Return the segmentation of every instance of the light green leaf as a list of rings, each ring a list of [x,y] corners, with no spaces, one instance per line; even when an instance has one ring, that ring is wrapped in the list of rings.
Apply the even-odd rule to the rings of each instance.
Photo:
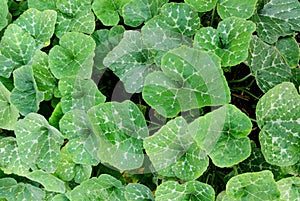
[[[41,93],[38,89],[34,78],[32,66],[24,66],[15,70],[13,74],[15,88],[12,90],[10,98],[11,102],[19,111],[22,115],[26,115],[31,112],[36,112],[39,110],[39,106],[40,102],[44,99],[43,93]]]
[[[13,70],[20,67],[24,65],[31,64],[36,48],[35,40],[26,32],[18,26],[14,24],[10,24],[6,29],[0,43],[0,76],[4,77],[9,78]]]
[[[295,31],[300,31],[300,5],[299,1],[295,0],[268,0],[266,4],[260,9],[257,12],[251,19],[256,23],[257,27],[257,33],[260,38],[264,41],[271,44],[276,42],[280,36],[284,36],[291,35]]]
[[[59,102],[55,107],[50,117],[49,118],[49,124],[54,127],[58,129],[59,129],[59,122],[61,118],[62,118],[64,114],[61,107],[61,102]]]
[[[0,31],[7,26],[8,23],[7,16],[9,12],[7,2],[7,0],[0,0],[0,5],[1,9],[0,16]]]
[[[29,172],[29,166],[27,165],[21,160],[19,152],[17,145],[16,139],[12,137],[5,137],[0,139],[0,169],[1,169],[7,174],[11,174],[11,173],[23,176],[24,175]]]
[[[97,86],[92,79],[84,79],[77,77],[65,77],[61,79],[60,78],[58,85],[59,90],[62,96],[61,100],[61,104],[62,110],[65,113],[71,110],[75,109],[84,110],[86,111],[92,107],[101,103],[105,102],[106,97],[98,90]]]
[[[249,55],[246,64],[251,67],[252,72],[255,76],[257,84],[262,91],[265,92],[279,84],[285,81],[290,81],[291,77],[291,69],[282,56],[283,55],[276,47],[268,45],[268,44],[264,42],[259,38],[254,35],[250,43],[249,50]],[[284,53],[287,54],[287,52]]]
[[[167,181],[158,186],[156,192],[155,191],[156,201],[164,201],[168,200],[177,201],[196,200],[207,201],[214,201],[215,199],[215,194],[214,190],[210,185],[206,184],[196,181],[192,181],[182,184],[177,183],[179,182],[173,181]]]
[[[50,50],[49,55],[49,61],[50,69],[56,78],[60,79],[63,77],[80,75],[81,78],[90,78],[92,73],[93,62],[94,52],[96,45],[94,41],[91,37],[81,33],[75,32],[68,32],[61,37],[59,46],[55,46]]]
[[[56,10],[56,1],[58,0],[28,0],[28,6],[29,8],[33,8],[37,9],[41,11],[50,10]]]
[[[130,93],[134,93],[141,92],[142,90],[145,77],[151,72],[153,72],[157,67],[153,64],[154,62],[153,58],[150,51],[145,47],[142,41],[141,33],[137,31],[125,31],[123,39],[120,42],[112,51],[108,53],[103,62],[105,66],[109,67],[120,79],[124,83],[126,91]]]
[[[32,65],[33,72],[36,83],[38,90],[44,93],[44,100],[48,101],[52,99],[54,92],[54,88],[58,87],[57,86],[57,81],[53,75],[50,71],[48,61],[48,55],[45,53],[41,51],[37,51],[34,56],[34,59]]]
[[[100,161],[98,156],[98,152],[100,145],[99,137],[93,133],[93,129],[88,116],[85,111],[79,110],[71,110],[65,114],[59,122],[60,126],[60,130],[64,136],[64,137],[68,139],[69,141],[66,146],[67,151],[69,155],[75,163],[83,164],[92,165],[96,166]]]
[[[46,46],[50,43],[50,39],[54,33],[57,15],[56,11],[50,10],[46,10],[42,12],[36,9],[32,8],[31,8],[27,10],[14,22],[16,24],[32,36],[35,40],[38,48],[42,48]]]
[[[148,48],[152,49],[156,56],[156,63],[160,65],[160,60],[163,54],[170,50],[178,47],[182,45],[192,45],[192,37],[200,26],[200,19],[197,13],[192,6],[182,3],[169,3],[162,6],[160,14],[154,17],[147,22],[142,28],[142,37],[145,44]]]
[[[183,180],[191,180],[196,179],[203,174],[203,172],[207,169],[209,162],[205,152],[195,145],[193,140],[188,131],[188,126],[186,121],[182,117],[178,117],[175,119],[170,121],[158,131],[153,135],[144,139],[144,145],[146,152],[150,159],[155,169],[160,175],[167,176],[176,176]]]
[[[121,103],[114,102],[102,103],[92,108],[88,111],[88,115],[92,124],[94,132],[99,136],[100,141],[100,145],[98,154],[102,162],[107,163],[121,170],[126,170],[135,169],[141,167],[144,159],[143,148],[143,138],[147,137],[149,134],[145,119],[142,113],[134,103],[130,101],[125,101]]]
[[[218,0],[185,0],[186,3],[191,5],[199,12],[206,12],[211,10],[215,7]]]
[[[288,201],[300,201],[300,178],[298,177],[287,177],[289,178],[285,178],[278,181],[277,184],[279,190],[281,194],[280,198],[283,200]]]
[[[60,159],[60,148],[62,145],[64,140],[60,132],[49,124],[45,118],[42,115],[34,113],[30,113],[23,119],[18,121],[15,128],[15,133],[21,159],[24,163],[32,168],[36,165],[40,168],[48,172],[54,172],[56,169]]]
[[[57,23],[55,33],[59,38],[63,37],[67,32],[78,32],[82,33],[91,34],[94,32],[95,26],[95,18],[93,13],[91,10],[91,0],[71,0],[73,1],[65,0],[59,0],[56,2],[57,12],[58,10]]]
[[[73,201],[100,200],[119,201],[124,201],[124,187],[119,180],[111,176],[106,174],[102,174],[97,178],[92,178],[83,182],[78,186],[73,189],[70,194],[70,200]]]
[[[11,93],[0,81],[0,128],[9,130],[13,130],[16,123],[20,115],[19,116],[19,112],[15,106],[11,104],[10,97]]]
[[[251,150],[250,139],[246,136],[251,132],[252,124],[249,118],[237,108],[233,105],[228,104],[205,115],[200,117],[194,121],[189,125],[189,130],[191,134],[197,143],[210,157],[215,165],[219,167],[230,167],[244,160],[250,156]]]
[[[205,27],[200,29],[196,34],[194,40],[194,47],[210,52],[212,52],[219,56],[222,60],[221,65],[225,67],[228,66],[234,66],[246,60],[248,53],[248,49],[252,34],[255,30],[255,24],[252,22],[244,19],[233,17],[229,17],[219,23],[217,30],[216,30],[211,27]]]
[[[136,27],[140,25],[144,22],[152,18],[156,15],[157,15],[159,10],[162,5],[168,2],[168,0],[142,0],[144,1],[138,0],[132,0],[123,6],[122,11],[122,15],[124,19],[124,23],[129,26]]]
[[[184,46],[170,51],[163,56],[161,67],[163,72],[160,71],[154,72],[148,75],[145,80],[143,92],[143,97],[146,102],[160,114],[167,117],[174,117],[181,111],[186,111],[195,108],[199,108],[205,106],[221,105],[230,102],[230,94],[228,86],[220,66],[220,59],[213,54],[191,48]]]
[[[38,188],[30,184],[18,183],[15,179],[11,178],[1,178],[0,181],[0,198],[4,198],[8,201],[18,201],[29,200],[42,201],[45,196],[45,192]]]
[[[280,39],[276,42],[275,46],[282,56],[287,64],[292,68],[294,68],[298,66],[300,54],[300,50],[297,42],[295,38],[293,37],[286,37]]]
[[[219,0],[217,6],[217,11],[220,17],[223,19],[230,17],[237,17],[247,19],[251,17],[253,15],[256,8],[256,3],[257,5],[258,0],[249,0],[245,1],[235,0]]]
[[[26,175],[26,177],[41,184],[45,187],[45,190],[53,192],[62,193],[63,193],[67,190],[66,189],[64,182],[51,174],[40,170],[36,170]]]
[[[153,195],[150,189],[147,187],[141,184],[135,183],[129,183],[125,188],[125,197],[127,201],[153,201],[155,200]]]
[[[246,173],[238,175],[232,178],[227,182],[226,189],[227,196],[231,198],[226,200],[235,200],[233,199],[244,201],[255,201],[259,200],[268,201],[278,201],[280,197],[280,193],[278,189],[272,174],[270,171],[266,170],[260,172]]]
[[[285,82],[278,85],[267,92],[259,101],[256,108],[256,116],[258,125],[261,130],[259,136],[262,152],[267,162],[274,165],[283,166],[295,165],[300,159],[299,151],[300,147],[300,97],[296,89],[292,83]]]

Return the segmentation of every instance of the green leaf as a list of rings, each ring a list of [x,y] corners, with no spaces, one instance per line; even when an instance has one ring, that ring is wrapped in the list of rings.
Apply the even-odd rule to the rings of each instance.
[[[10,201],[16,201],[29,200],[42,201],[45,196],[45,192],[38,188],[30,184],[18,183],[15,179],[11,178],[1,178],[0,181],[0,198],[5,198],[5,200]]]
[[[28,0],[28,6],[29,8],[33,8],[37,9],[41,11],[50,10],[56,10],[56,1],[58,0]]]
[[[13,70],[20,67],[31,63],[36,49],[36,45],[35,41],[28,33],[23,30],[18,26],[14,24],[10,24],[6,29],[0,43],[0,76],[4,77],[9,78]]]
[[[156,196],[156,201],[164,201],[168,200],[177,201],[196,200],[207,201],[214,201],[215,199],[215,193],[213,189],[210,185],[206,184],[196,181],[192,181],[182,184],[177,183],[179,182],[171,181],[167,181],[158,186],[155,194]]]
[[[186,121],[182,117],[178,117],[175,119],[170,121],[158,131],[153,135],[144,139],[144,145],[146,152],[150,159],[155,169],[160,175],[167,176],[176,176],[183,180],[191,180],[196,179],[203,174],[203,172],[207,169],[209,162],[207,157],[205,153],[200,148],[195,145],[193,140],[188,131],[188,126]]]
[[[50,39],[54,33],[57,15],[56,11],[50,10],[46,10],[42,12],[36,9],[32,8],[31,8],[27,10],[14,22],[16,24],[29,34],[35,39],[37,47],[40,48],[47,46],[50,42]]]
[[[23,119],[18,121],[15,128],[15,133],[21,159],[24,163],[32,168],[36,165],[40,168],[48,172],[54,172],[59,162],[60,158],[60,148],[63,143],[63,138],[60,132],[49,124],[45,118],[42,115],[34,113],[30,113]]]
[[[196,30],[200,27],[200,19],[197,13],[192,6],[182,3],[169,3],[162,6],[159,16],[158,15],[149,20],[142,28],[142,37],[143,41],[148,48],[152,49],[156,56],[156,63],[160,65],[160,60],[162,55],[168,51],[172,49],[176,48],[182,45],[191,45],[192,41],[191,37],[195,34]]]
[[[230,17],[237,17],[247,19],[251,17],[253,15],[256,8],[256,3],[257,5],[258,0],[250,0],[246,1],[234,0],[219,0],[217,6],[217,11],[220,17],[223,19]]]
[[[123,6],[122,11],[122,15],[124,19],[124,23],[129,26],[134,27],[136,27],[140,25],[144,22],[152,18],[156,15],[157,15],[159,10],[161,6],[168,2],[167,0],[143,0],[145,1],[137,0],[132,0]]]
[[[262,7],[264,8],[258,10],[256,14],[252,17],[252,21],[256,22],[257,28],[257,33],[260,38],[264,41],[271,44],[276,42],[280,36],[284,36],[291,35],[295,31],[300,31],[300,14],[299,16],[300,9],[300,5],[299,1],[295,0],[268,0],[266,4]]]
[[[93,133],[93,129],[88,116],[85,111],[79,110],[71,110],[65,114],[60,121],[60,130],[64,136],[64,137],[68,139],[69,141],[66,146],[67,151],[70,156],[75,163],[83,164],[92,165],[96,166],[100,161],[98,156],[98,152],[100,145],[99,137]]]
[[[211,10],[215,7],[218,0],[185,0],[186,3],[191,5],[199,12],[206,12]]]
[[[95,18],[93,13],[91,10],[91,0],[71,0],[73,1],[65,0],[60,0],[56,2],[57,11],[58,11],[57,21],[57,25],[55,31],[56,36],[60,38],[64,36],[67,32],[78,32],[82,33],[91,34],[94,32],[95,26]]]
[[[11,173],[19,175],[25,175],[29,170],[29,166],[24,163],[21,159],[17,145],[17,142],[15,138],[11,137],[5,137],[0,139],[0,168],[7,174],[11,174]]]
[[[59,102],[55,107],[50,117],[49,118],[49,124],[54,127],[58,129],[59,129],[59,122],[61,118],[62,118],[64,114],[61,107],[61,102]]]
[[[151,53],[144,45],[141,37],[141,33],[137,31],[125,31],[123,39],[120,42],[112,51],[108,53],[103,62],[105,66],[108,66],[120,79],[124,83],[126,91],[130,93],[134,93],[141,92],[142,90],[145,77],[151,72],[153,72],[157,67],[153,64],[154,62]]]
[[[211,27],[205,27],[200,29],[196,34],[194,40],[194,47],[210,52],[212,52],[219,56],[222,60],[222,66],[234,66],[246,60],[248,53],[248,49],[252,34],[255,30],[255,24],[252,22],[244,19],[233,17],[229,17],[219,23],[217,30],[216,30]]]
[[[92,79],[84,79],[77,77],[65,77],[61,79],[60,78],[58,85],[59,90],[62,96],[61,100],[61,104],[62,110],[65,113],[71,110],[75,109],[84,110],[86,111],[92,107],[101,103],[105,102],[106,97],[98,90],[97,86]]]
[[[299,138],[300,130],[300,96],[292,83],[285,82],[278,85],[267,92],[259,101],[256,108],[256,116],[258,125],[261,130],[259,136],[262,152],[267,162],[274,165],[283,166],[295,165],[300,159],[300,155],[298,154],[300,147],[300,142]]]
[[[26,177],[41,184],[45,187],[45,190],[53,192],[62,193],[63,193],[67,190],[66,189],[64,182],[59,179],[51,174],[40,170],[36,170],[26,175]]]
[[[279,39],[276,43],[275,46],[282,56],[287,64],[292,68],[294,68],[298,66],[299,59],[300,55],[300,50],[297,42],[295,38],[293,37],[287,37]]]
[[[119,180],[111,176],[106,174],[103,174],[96,178],[95,177],[83,182],[78,186],[73,189],[70,194],[70,200],[73,201],[99,200],[121,201],[124,201],[124,187]]]
[[[31,112],[36,112],[39,110],[39,106],[40,102],[44,99],[43,93],[42,93],[38,90],[37,85],[34,78],[32,66],[24,66],[15,70],[13,74],[15,88],[12,90],[10,98],[11,102],[19,111],[22,115],[26,115]]]
[[[0,0],[0,7],[2,8],[0,14],[0,31],[7,26],[8,23],[7,16],[9,13],[7,2],[6,0]]]
[[[291,80],[294,84],[296,87],[297,88],[299,88],[300,86],[300,68],[295,68],[291,70],[292,76]]]
[[[189,125],[189,130],[191,134],[197,143],[200,148],[204,150],[210,157],[215,165],[219,167],[230,167],[248,158],[251,152],[250,139],[246,136],[251,132],[252,124],[249,118],[237,108],[233,105],[228,104],[209,113],[204,116],[200,117],[194,121]]]
[[[299,201],[300,197],[300,178],[298,177],[287,177],[289,178],[285,178],[278,181],[277,184],[279,190],[281,194],[280,198],[283,200],[288,201]]]
[[[220,66],[220,59],[213,54],[191,48],[184,46],[170,51],[163,56],[161,65],[162,71],[153,72],[146,77],[143,92],[143,97],[146,102],[160,114],[167,117],[174,117],[181,111],[186,111],[195,108],[199,108],[205,106],[221,105],[230,102],[230,94],[228,86]]]
[[[278,189],[272,174],[270,171],[266,170],[265,171],[241,174],[234,177],[229,180],[226,186],[226,190],[227,196],[231,198],[226,200],[240,200],[255,201],[259,200],[270,201],[278,201],[280,197],[280,193]]]
[[[0,126],[2,129],[13,130],[16,123],[20,115],[19,116],[19,112],[15,106],[11,104],[10,97],[11,93],[0,81]]]
[[[68,32],[61,37],[59,46],[55,46],[50,50],[49,55],[49,63],[50,69],[55,77],[59,79],[63,77],[80,75],[81,78],[90,78],[92,73],[93,62],[94,52],[96,46],[94,41],[91,37],[81,33],[73,32]]]
[[[153,195],[150,189],[147,187],[141,184],[135,183],[129,183],[125,188],[125,197],[127,201],[153,201],[155,200]]]
[[[93,127],[94,132],[98,135],[100,140],[99,155],[102,162],[107,163],[121,170],[126,170],[135,169],[141,167],[144,159],[143,148],[143,138],[147,137],[149,134],[145,119],[143,115],[136,105],[132,102],[127,100],[121,103],[113,102],[103,103],[91,108],[88,112],[89,117]]]

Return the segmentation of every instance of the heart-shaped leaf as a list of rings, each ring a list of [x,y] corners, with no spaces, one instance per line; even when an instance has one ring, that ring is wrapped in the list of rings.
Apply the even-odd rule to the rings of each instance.
[[[217,6],[217,11],[221,18],[224,19],[230,17],[237,17],[247,19],[251,17],[253,15],[256,8],[256,3],[257,5],[258,0],[250,0],[246,1],[234,0],[219,0]]]
[[[5,0],[0,0],[0,7],[2,8],[0,12],[0,31],[5,27],[6,27],[8,23],[7,16],[9,12],[8,9],[7,1]]]
[[[289,178],[285,178],[278,181],[277,184],[279,190],[281,194],[280,198],[283,200],[288,201],[295,201],[299,200],[300,196],[300,178],[298,177],[287,177]]]
[[[147,187],[141,184],[135,183],[129,183],[125,188],[125,197],[127,200],[128,201],[153,201],[155,200],[153,195],[150,189]]]
[[[185,0],[186,3],[191,5],[199,12],[206,12],[211,10],[215,7],[218,0]]]

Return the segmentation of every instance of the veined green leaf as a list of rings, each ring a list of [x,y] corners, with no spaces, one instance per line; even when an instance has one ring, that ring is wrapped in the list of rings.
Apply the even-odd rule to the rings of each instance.
[[[224,106],[209,113],[204,116],[200,117],[194,121],[189,125],[189,130],[192,136],[200,147],[202,149],[209,155],[215,165],[219,167],[230,167],[248,158],[251,152],[250,139],[246,136],[251,132],[252,124],[249,118],[237,108],[232,105],[228,104]]]
[[[256,22],[258,36],[264,41],[271,44],[276,42],[280,36],[284,36],[291,35],[295,31],[300,31],[300,5],[299,1],[295,0],[270,0],[266,1],[263,1],[267,3],[263,5],[263,8],[258,10],[256,14],[252,17],[252,21]]]
[[[134,103],[130,101],[125,101],[121,103],[113,102],[103,103],[93,107],[88,111],[88,115],[92,124],[94,132],[99,136],[100,141],[100,145],[98,154],[102,162],[107,163],[121,170],[126,170],[135,169],[141,167],[144,159],[143,146],[143,138],[147,137],[149,134],[145,119],[142,113]]]
[[[19,150],[19,154],[23,162],[33,168],[35,164],[36,166],[48,172],[54,172],[56,169],[60,159],[60,147],[63,143],[63,138],[60,132],[55,128],[49,125],[47,121],[42,115],[34,113],[30,113],[23,119],[18,121],[15,127],[15,133]]]
[[[258,0],[249,0],[245,1],[235,0],[219,0],[217,6],[217,11],[221,18],[224,19],[232,16],[246,19],[250,18],[253,15],[256,8],[256,3],[257,5]]]
[[[293,68],[297,67],[299,62],[300,56],[300,50],[297,42],[295,38],[293,37],[286,37],[278,40],[275,44],[276,49],[280,52],[281,55],[284,59],[287,64],[292,68]]]
[[[146,77],[144,85],[143,96],[144,100],[160,114],[167,117],[174,117],[181,111],[186,111],[195,108],[199,108],[205,106],[209,106],[227,104],[230,100],[230,94],[228,86],[220,66],[220,60],[216,55],[184,46],[182,47],[172,50],[165,54],[162,59],[162,71],[153,72]]]
[[[299,201],[300,199],[300,178],[298,177],[287,177],[289,178],[285,178],[278,181],[277,184],[279,190],[281,194],[280,198],[283,200],[288,201]]]
[[[185,0],[186,3],[191,5],[199,12],[206,12],[211,10],[215,7],[218,0]]]
[[[194,200],[209,201],[214,201],[215,199],[215,194],[214,190],[210,185],[206,184],[196,181],[190,181],[186,183],[182,184],[177,183],[179,182],[173,181],[167,181],[158,186],[156,191],[155,193],[156,197],[156,201],[164,201],[168,200],[177,201]]]
[[[297,88],[299,88],[300,86],[300,68],[295,68],[291,70],[292,76],[291,80],[294,84],[296,87]]]
[[[228,18],[219,23],[217,30],[216,30],[211,27],[206,27],[202,28],[196,33],[194,41],[194,47],[210,52],[212,52],[219,56],[222,60],[221,65],[225,67],[228,66],[234,66],[246,60],[248,55],[248,49],[252,34],[255,30],[255,24],[252,22],[244,19],[233,17]]]
[[[285,82],[278,85],[268,91],[259,101],[256,108],[256,116],[258,125],[261,130],[259,136],[262,152],[267,162],[274,165],[283,166],[295,165],[300,159],[299,153],[300,145],[300,97],[296,89],[292,83]]]
[[[28,6],[29,8],[33,8],[37,9],[41,11],[50,10],[56,10],[56,4],[57,0],[28,0]]]
[[[124,19],[124,23],[129,26],[136,27],[140,25],[144,22],[152,18],[156,15],[157,15],[159,10],[162,5],[168,2],[168,0],[132,0],[123,6],[122,11],[122,15]]]
[[[50,50],[49,55],[49,63],[50,69],[54,76],[59,79],[63,77],[80,75],[81,78],[90,78],[92,72],[94,52],[96,46],[95,42],[91,37],[81,33],[75,32],[68,32],[61,37],[59,46],[55,46]]]
[[[27,10],[14,22],[16,24],[29,34],[35,39],[37,47],[41,48],[48,45],[46,44],[50,42],[50,39],[54,33],[55,26],[56,22],[57,14],[55,11],[51,10],[46,10],[42,12],[36,9],[32,8],[31,8]]]
[[[9,130],[13,130],[16,123],[20,115],[19,116],[19,112],[16,107],[12,104],[11,105],[10,97],[11,93],[0,81],[0,128],[6,129]]]
[[[150,189],[147,187],[141,184],[135,183],[129,183],[125,188],[125,197],[127,201],[153,201],[155,200],[153,195]]]
[[[0,43],[0,76],[8,78],[11,74],[13,70],[22,66],[26,65],[31,64],[36,50],[36,44],[34,39],[30,35],[17,25],[11,23],[6,29]]]
[[[105,66],[109,67],[120,79],[124,83],[126,91],[130,93],[134,93],[142,91],[144,81],[146,76],[151,72],[155,71],[158,68],[154,64],[153,56],[152,56],[150,51],[145,46],[142,41],[140,32],[136,31],[125,31],[123,39],[120,42],[112,51],[108,53],[103,62]]]
[[[234,177],[229,180],[226,186],[226,192],[228,197],[226,201],[232,200],[243,201],[241,200],[254,201],[260,200],[269,201],[278,201],[280,197],[280,193],[278,189],[272,174],[270,171],[266,170],[265,171],[241,174]]]
[[[34,78],[32,66],[24,66],[15,70],[13,74],[14,76],[14,83],[15,87],[12,91],[10,97],[11,102],[19,111],[22,115],[26,115],[31,112],[36,112],[38,111],[40,102],[44,99],[43,93],[41,93],[38,89]]]
[[[0,0],[0,5],[1,9],[0,14],[0,31],[5,27],[6,27],[8,23],[7,16],[9,12],[8,9],[7,1],[5,0]]]

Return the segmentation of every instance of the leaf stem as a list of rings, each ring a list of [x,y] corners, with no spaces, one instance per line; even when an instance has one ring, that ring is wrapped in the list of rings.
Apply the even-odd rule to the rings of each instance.
[[[215,10],[216,6],[215,6],[212,11],[212,18],[211,19],[210,26],[213,27],[213,25],[215,14]]]
[[[242,78],[237,80],[231,80],[227,82],[231,83],[237,83],[245,81],[247,79],[253,75],[251,73]]]
[[[247,90],[243,87],[233,87],[232,90],[238,90],[242,91],[246,93],[257,100],[261,99],[260,98],[256,96],[252,93]]]

